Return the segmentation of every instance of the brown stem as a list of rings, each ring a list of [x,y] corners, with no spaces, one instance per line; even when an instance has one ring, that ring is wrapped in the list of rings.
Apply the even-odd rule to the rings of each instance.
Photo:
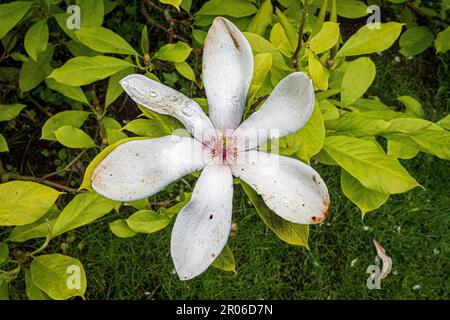
[[[78,193],[85,192],[83,191],[66,186],[62,185],[58,183],[46,180],[42,180],[42,178],[30,176],[23,176],[18,174],[12,173],[8,173],[8,178],[11,179],[26,181],[36,182],[45,185],[64,191],[74,193]]]
[[[154,19],[147,11],[145,5],[146,2],[143,0],[141,0],[140,4],[141,12],[144,16],[148,24],[158,29],[163,31],[168,34],[170,38],[177,39],[187,43],[191,42],[182,36],[173,33],[173,30],[170,29],[166,27]]]
[[[45,109],[40,103],[36,100],[28,93],[26,95],[29,100],[43,113],[49,117],[51,117],[53,114]]]
[[[47,174],[40,179],[44,180],[47,179],[60,173],[68,170],[86,153],[88,149],[85,149],[79,153],[74,159],[63,168],[51,173]]]
[[[306,8],[306,4],[300,4],[300,9],[302,13],[301,22],[299,26],[298,43],[296,48],[291,58],[293,64],[293,68],[297,71],[299,70],[299,64],[298,56],[302,47],[303,41],[303,32],[306,20],[307,15]]]
[[[260,97],[256,100],[256,101],[252,103],[252,104],[249,108],[249,110],[252,110],[256,108],[262,101],[266,100],[269,96],[270,95],[265,95]]]

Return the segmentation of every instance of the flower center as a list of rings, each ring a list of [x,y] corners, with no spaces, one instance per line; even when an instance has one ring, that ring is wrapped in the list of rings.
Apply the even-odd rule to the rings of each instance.
[[[236,137],[228,136],[223,135],[218,138],[213,136],[207,147],[209,148],[211,157],[216,163],[223,164],[227,164],[232,162],[236,159],[238,151],[236,141]]]

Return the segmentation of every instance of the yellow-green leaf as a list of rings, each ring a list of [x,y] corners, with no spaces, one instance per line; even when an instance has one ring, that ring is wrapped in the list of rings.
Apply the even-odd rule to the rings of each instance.
[[[234,257],[233,253],[228,245],[225,245],[225,246],[220,254],[214,261],[212,264],[212,266],[221,270],[229,272],[236,272],[235,258]]]
[[[101,80],[126,68],[133,67],[133,64],[123,60],[112,57],[102,56],[97,56],[93,57],[76,57],[69,60],[60,68],[54,70],[49,77],[52,78],[61,83],[74,86],[86,85],[96,81]]]
[[[74,258],[59,254],[51,254],[47,255],[42,255],[34,258],[30,266],[31,278],[34,284],[52,298],[58,300],[64,300],[75,296],[79,296],[83,297],[86,290],[86,277],[84,269],[79,260]]]
[[[30,57],[36,62],[38,55],[46,50],[48,42],[49,34],[48,26],[46,19],[37,22],[31,27],[28,30],[25,35],[24,44],[25,49]]]
[[[15,181],[0,184],[0,203],[2,204],[0,208],[0,226],[6,226],[23,225],[31,223],[42,217],[53,204],[61,193],[51,188],[34,182]]]
[[[54,132],[55,135],[58,142],[67,147],[72,148],[90,148],[96,146],[94,142],[90,136],[86,133],[80,129],[70,126],[63,126]]]

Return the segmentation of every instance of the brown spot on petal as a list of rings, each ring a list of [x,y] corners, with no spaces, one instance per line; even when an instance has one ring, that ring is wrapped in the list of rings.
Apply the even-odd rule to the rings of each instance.
[[[236,49],[240,50],[240,45],[233,30],[232,30],[228,24],[225,20],[220,18],[220,20],[223,24],[227,30],[233,42]]]
[[[314,224],[318,224],[324,221],[326,217],[326,215],[321,215],[323,216],[312,216],[311,219],[311,223]]]

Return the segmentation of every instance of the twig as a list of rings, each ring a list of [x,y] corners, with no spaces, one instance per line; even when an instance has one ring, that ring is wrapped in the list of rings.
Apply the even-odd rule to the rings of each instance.
[[[28,93],[27,92],[27,97],[40,111],[49,117],[51,117],[53,114],[45,109],[40,103],[36,100]]]
[[[149,24],[163,31],[168,34],[171,39],[173,38],[176,39],[180,40],[184,42],[188,43],[191,42],[182,36],[175,34],[174,34],[173,30],[170,29],[166,27],[157,21],[152,17],[150,15],[147,11],[145,7],[145,1],[141,0],[140,5],[141,9],[141,13],[143,14],[148,24]]]
[[[293,64],[293,68],[297,71],[299,70],[298,57],[299,54],[302,47],[303,37],[303,32],[307,16],[306,7],[306,3],[304,4],[300,4],[300,9],[302,13],[301,22],[299,26],[298,43],[296,48],[291,58]]]
[[[40,179],[44,180],[47,179],[60,173],[66,171],[68,171],[70,168],[72,166],[86,153],[88,149],[85,149],[79,153],[74,159],[63,168],[51,173],[47,174]]]
[[[66,186],[62,185],[58,183],[46,180],[42,180],[42,178],[30,176],[23,176],[18,174],[12,173],[8,173],[9,178],[17,180],[28,181],[40,183],[63,191],[74,193],[78,193],[85,192],[83,191]]]
[[[23,153],[23,155],[21,161],[19,172],[23,172],[23,166],[24,168],[25,160],[27,155],[33,139],[35,134],[35,130],[27,143],[25,150]]]

